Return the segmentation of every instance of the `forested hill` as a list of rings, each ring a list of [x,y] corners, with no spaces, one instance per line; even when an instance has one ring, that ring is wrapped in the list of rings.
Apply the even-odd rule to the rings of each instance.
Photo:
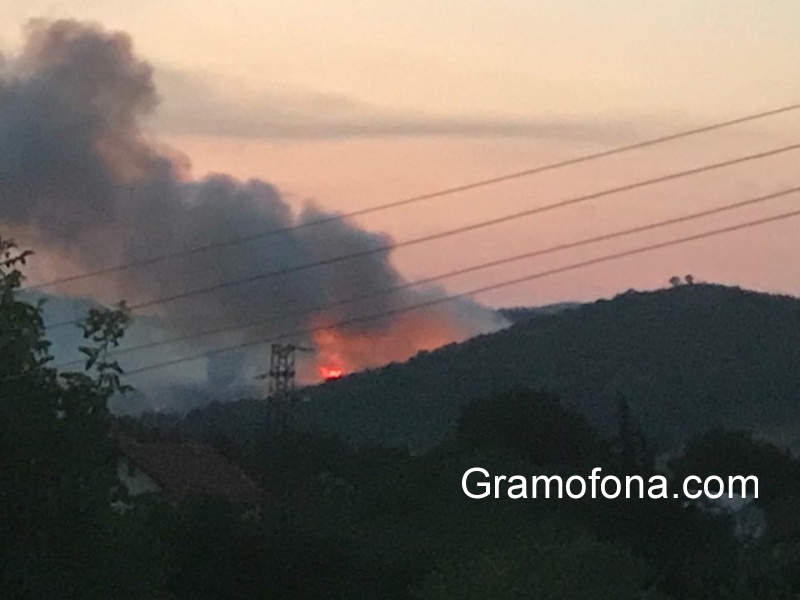
[[[759,431],[800,438],[800,300],[720,286],[694,284],[653,292],[633,292],[554,314],[537,316],[499,332],[418,356],[408,362],[332,382],[310,390],[310,402],[301,405],[301,418],[360,441],[380,440],[425,447],[450,432],[464,401],[499,389],[524,386],[550,389],[588,414],[597,425],[607,430],[615,425],[619,396],[624,395],[647,433],[663,447],[671,446],[693,432],[716,426],[732,428],[753,427]]]
[[[624,396],[646,433],[662,449],[671,449],[692,433],[714,427],[751,428],[788,444],[800,438],[800,299],[767,295],[729,287],[696,284],[652,292],[632,292],[565,311],[532,317],[500,332],[421,354],[407,362],[347,377],[303,391],[310,401],[297,407],[300,421],[334,431],[356,442],[380,441],[417,448],[428,447],[451,433],[463,403],[494,391],[522,386],[547,389],[560,395],[567,404],[578,407],[605,433],[615,428],[620,397]],[[251,428],[264,418],[262,404],[249,402],[234,406],[213,406],[189,416],[189,424],[201,429],[225,430],[229,435],[238,427]]]

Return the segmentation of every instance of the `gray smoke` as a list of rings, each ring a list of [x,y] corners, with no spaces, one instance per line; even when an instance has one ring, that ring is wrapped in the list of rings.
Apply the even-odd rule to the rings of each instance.
[[[237,380],[241,372],[244,359],[242,352],[229,352],[227,353],[214,355],[208,362],[207,367],[207,376],[209,384],[213,387],[219,389],[226,388],[236,383],[244,383]]]
[[[26,28],[26,42],[19,54],[0,62],[0,221],[5,229],[24,234],[36,247],[69,260],[80,269],[91,270],[290,227],[330,216],[312,205],[296,216],[276,188],[261,180],[240,181],[223,174],[192,181],[187,159],[147,138],[140,124],[159,105],[151,67],[133,55],[131,40],[124,34],[107,32],[97,26],[64,20],[31,22]],[[318,322],[308,317],[282,318],[287,315],[401,284],[404,278],[391,266],[388,250],[364,258],[237,286],[163,305],[157,309],[167,327],[179,333],[238,326],[262,319],[280,320],[264,326],[241,330],[214,344],[238,342],[307,328]],[[102,297],[101,288],[112,289],[135,303],[380,246],[392,241],[342,220],[121,272],[101,282],[93,281],[92,295]],[[393,310],[440,292],[407,290],[335,309],[336,320]],[[447,309],[451,329],[456,322],[465,337],[499,326],[493,312],[465,304]],[[217,381],[234,381],[237,374],[230,372],[240,360],[211,367]],[[364,331],[391,327],[390,320],[363,324]]]

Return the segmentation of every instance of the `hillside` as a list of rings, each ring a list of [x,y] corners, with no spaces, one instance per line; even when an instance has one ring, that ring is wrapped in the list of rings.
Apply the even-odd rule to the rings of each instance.
[[[566,310],[569,310],[580,307],[580,303],[566,302],[534,307],[515,307],[498,309],[498,313],[511,323],[519,323],[539,316],[557,314]]]
[[[298,405],[298,420],[338,433],[355,442],[381,441],[418,448],[428,447],[450,434],[463,404],[473,398],[500,390],[522,386],[547,389],[560,395],[566,403],[583,411],[602,432],[614,430],[619,396],[624,395],[648,436],[662,449],[673,448],[692,433],[717,426],[752,429],[787,443],[800,437],[800,299],[767,295],[723,286],[698,284],[653,292],[633,292],[554,314],[537,315],[502,331],[421,354],[406,363],[354,375],[303,391],[310,401]],[[194,427],[233,430],[263,420],[263,409],[256,404],[222,407],[190,415]]]

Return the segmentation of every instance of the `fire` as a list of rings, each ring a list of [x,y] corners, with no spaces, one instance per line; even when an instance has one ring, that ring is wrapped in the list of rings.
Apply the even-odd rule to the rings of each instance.
[[[318,351],[318,371],[321,377],[326,380],[340,377],[346,372],[352,372],[367,368],[379,367],[392,362],[406,360],[422,350],[431,350],[468,337],[451,321],[435,313],[429,313],[404,315],[395,319],[382,329],[350,330],[339,328],[320,328],[313,337]]]
[[[366,369],[380,368],[393,362],[405,361],[424,351],[430,351],[455,342],[459,342],[479,334],[497,330],[506,325],[505,321],[484,308],[476,309],[470,304],[429,306],[422,310],[399,312],[390,318],[365,323],[356,327],[342,327],[336,325],[337,321],[347,321],[351,314],[332,310],[311,320],[311,324],[314,328],[313,342],[316,349],[315,360],[316,372],[307,372],[307,381],[331,380]]]
[[[341,368],[324,366],[320,366],[319,369],[320,376],[325,380],[330,380],[337,379],[341,378],[344,374],[344,370]]]

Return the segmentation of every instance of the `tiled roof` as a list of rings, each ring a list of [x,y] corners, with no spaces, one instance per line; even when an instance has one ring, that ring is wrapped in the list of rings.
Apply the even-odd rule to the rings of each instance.
[[[180,501],[193,497],[212,496],[222,496],[239,505],[256,505],[260,499],[260,491],[254,482],[247,477],[238,466],[226,459],[210,446],[202,444],[169,442],[142,443],[129,440],[120,440],[119,447],[124,456],[134,465],[154,480],[171,500]]]

